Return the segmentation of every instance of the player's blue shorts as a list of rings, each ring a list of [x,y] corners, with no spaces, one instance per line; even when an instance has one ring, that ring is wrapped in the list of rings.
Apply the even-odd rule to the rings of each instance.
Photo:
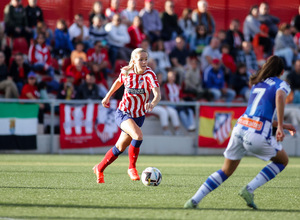
[[[115,116],[115,120],[118,126],[120,127],[121,123],[126,120],[129,119],[133,119],[138,126],[141,127],[142,127],[143,124],[145,119],[145,115],[137,118],[134,118],[129,114],[118,109],[117,110]]]

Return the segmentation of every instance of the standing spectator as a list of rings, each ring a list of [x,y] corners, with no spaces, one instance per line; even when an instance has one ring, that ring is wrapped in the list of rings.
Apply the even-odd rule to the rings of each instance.
[[[196,27],[195,32],[191,37],[191,39],[189,43],[190,51],[196,55],[200,57],[202,53],[205,46],[209,45],[209,44],[211,40],[211,35],[209,35],[204,25],[201,24]]]
[[[257,59],[261,66],[263,64],[269,56],[273,54],[273,44],[271,39],[269,36],[269,29],[267,25],[261,23],[260,28],[261,31],[255,35],[253,40],[252,43],[254,51],[256,55]]]
[[[84,82],[82,81],[86,78],[85,77],[89,72],[88,68],[85,66],[83,61],[82,58],[78,57],[77,56],[74,60],[74,64],[69,65],[66,70],[66,75],[70,75],[74,76],[74,84],[75,86],[79,86],[79,85]]]
[[[24,62],[24,56],[22,53],[18,53],[14,55],[14,58],[9,71],[9,75],[13,80],[16,84],[18,89],[18,91],[20,94],[24,85],[27,81],[27,76],[31,69],[28,63],[26,62]]]
[[[130,37],[128,33],[127,26],[121,23],[121,18],[119,14],[114,14],[112,21],[105,26],[105,30],[107,31],[108,35],[107,40],[108,38],[109,50],[109,56],[111,64],[114,69],[115,61],[116,61],[118,57],[123,60],[129,61],[131,52],[131,49],[130,49],[124,46],[130,42]]]
[[[19,96],[18,90],[17,87],[12,78],[8,73],[8,69],[5,63],[5,56],[3,52],[1,50],[0,52],[0,91],[4,91],[4,97],[7,98],[18,98]]]
[[[246,41],[252,41],[255,35],[256,34],[260,32],[260,22],[258,19],[259,12],[258,11],[258,5],[255,5],[250,8],[250,12],[249,13],[246,17],[244,21],[243,27],[243,31],[244,37]]]
[[[231,89],[226,87],[225,82],[225,78],[223,69],[221,67],[221,63],[219,59],[213,59],[212,62],[211,68],[207,69],[205,74],[204,75],[204,80],[205,86],[213,95],[213,100],[215,101],[220,100],[223,95],[224,97],[226,102],[230,102],[234,99],[236,95],[235,91]]]
[[[102,41],[105,45],[107,41],[107,33],[105,29],[105,25],[104,21],[101,17],[97,15],[98,16],[94,16],[92,20],[92,23],[89,30],[90,40],[90,44],[93,45],[94,45],[96,41]]]
[[[5,55],[6,59],[6,64],[8,67],[12,51],[10,37],[7,36],[5,32],[5,29],[3,21],[1,24],[0,22],[0,51],[3,51]]]
[[[82,99],[86,100],[87,99],[98,100],[100,99],[98,85],[97,87],[95,75],[91,73],[89,73],[85,76],[85,80],[78,88],[78,90],[76,95],[76,99]]]
[[[128,27],[131,26],[135,17],[138,16],[139,12],[136,9],[136,0],[129,0],[127,1],[127,5],[126,9],[125,9],[121,12],[121,16],[123,20],[123,24],[124,22]]]
[[[242,42],[244,41],[244,37],[242,32],[239,30],[240,26],[240,24],[239,20],[235,19],[233,19],[230,24],[229,30],[227,31],[226,36],[226,41],[227,43],[230,47],[230,53],[235,59],[237,54],[242,48]]]
[[[247,71],[249,74],[250,75],[254,74],[258,69],[258,65],[257,61],[256,56],[252,48],[251,42],[245,41],[242,44],[242,50],[240,51],[239,52],[236,58],[236,62],[238,63],[242,63],[246,64],[247,70]]]
[[[59,19],[56,24],[56,28],[54,34],[54,51],[53,51],[56,58],[64,58],[69,57],[74,48],[69,36],[68,29],[66,23],[64,19]]]
[[[105,13],[105,15],[109,22],[112,21],[113,17],[115,14],[119,14],[121,13],[120,4],[120,0],[110,0],[110,7],[106,8]]]
[[[143,26],[141,18],[139,16],[135,16],[137,17],[134,17],[132,24],[128,29],[128,31],[130,38],[130,43],[126,46],[132,49],[134,49],[140,47],[142,42],[146,37],[146,36],[143,31]]]
[[[201,58],[201,70],[204,72],[207,67],[211,64],[213,59],[221,59],[222,55],[219,49],[220,45],[220,41],[218,38],[214,37],[211,40],[209,45],[205,47],[202,53]]]
[[[167,0],[164,5],[165,9],[161,16],[162,23],[162,27],[161,36],[164,41],[168,41],[173,40],[178,36],[180,36],[183,32],[179,26],[178,23],[178,18],[174,10],[174,2],[170,0]]]
[[[85,46],[85,50],[86,50],[91,47],[89,40],[89,31],[88,27],[84,25],[84,18],[82,14],[76,14],[74,17],[74,23],[70,26],[68,30],[71,42],[73,43],[73,47],[74,46],[79,42],[83,42]]]
[[[298,14],[292,18],[291,25],[294,29],[294,33],[300,32],[300,5],[298,8]]]
[[[101,17],[103,22],[106,23],[106,18],[104,13],[103,12],[103,6],[102,2],[98,1],[95,1],[93,5],[92,9],[89,14],[89,23],[91,26],[93,22],[93,18],[96,16]]]
[[[284,23],[282,23],[278,32],[275,39],[274,52],[275,55],[279,56],[284,57],[286,65],[286,69],[290,70],[291,69],[294,56],[297,57],[298,53],[296,46],[296,45],[293,40],[293,37],[291,33],[291,28],[290,24]]]
[[[185,8],[182,12],[182,14],[178,21],[178,22],[179,27],[183,30],[183,36],[186,42],[190,42],[190,40],[195,30],[195,26],[193,21],[192,20],[192,9],[188,8]]]
[[[235,90],[236,94],[240,95],[245,99],[243,100],[248,101],[250,93],[249,82],[249,77],[247,73],[247,68],[245,64],[243,63],[239,63],[237,66],[237,72],[233,75],[232,80],[232,88]]]
[[[161,19],[159,15],[159,12],[155,9],[154,8],[154,1],[152,0],[145,0],[145,7],[141,10],[139,15],[142,19],[144,27],[144,31],[149,38],[150,38],[150,42],[152,43],[156,41],[160,38],[161,38],[162,24]]]
[[[208,4],[206,0],[199,0],[197,4],[197,9],[194,10],[192,15],[192,19],[196,25],[202,24],[205,25],[208,34],[213,35],[215,32],[215,22],[213,17],[207,8],[208,8]]]
[[[43,12],[41,8],[37,5],[37,0],[28,0],[28,4],[26,8],[25,8],[28,24],[29,27],[34,29],[37,25],[38,22],[44,22]]]
[[[87,55],[84,51],[84,43],[82,42],[77,42],[75,48],[71,53],[70,57],[72,65],[73,63],[74,65],[75,58],[79,57],[84,61],[82,62],[87,62]]]
[[[259,7],[259,14],[258,18],[261,23],[267,25],[269,29],[269,36],[273,39],[275,38],[278,31],[278,29],[277,25],[278,25],[280,21],[279,18],[276,17],[270,14],[270,10],[269,5],[267,2],[262,2]]]
[[[294,70],[291,71],[287,76],[287,82],[289,83],[294,94],[293,103],[299,104],[300,102],[300,60],[298,60],[300,59],[296,60],[294,66]]]

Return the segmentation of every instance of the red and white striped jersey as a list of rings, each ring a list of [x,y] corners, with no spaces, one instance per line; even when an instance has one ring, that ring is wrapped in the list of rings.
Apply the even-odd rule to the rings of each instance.
[[[117,80],[124,84],[125,89],[124,90],[124,94],[118,108],[122,111],[130,114],[134,118],[140,117],[146,114],[145,108],[145,104],[149,101],[149,96],[151,92],[152,88],[159,87],[159,84],[156,75],[151,68],[147,67],[146,71],[142,74],[137,74],[131,69],[126,77],[126,72],[122,70]]]

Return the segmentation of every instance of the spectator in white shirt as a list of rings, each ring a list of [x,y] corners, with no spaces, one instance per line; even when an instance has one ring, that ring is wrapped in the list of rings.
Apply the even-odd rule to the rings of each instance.
[[[93,46],[89,43],[89,31],[88,27],[84,25],[84,19],[82,14],[76,14],[74,17],[74,23],[70,26],[68,30],[70,38],[74,46],[79,42],[83,42],[85,46],[85,50],[86,50]]]

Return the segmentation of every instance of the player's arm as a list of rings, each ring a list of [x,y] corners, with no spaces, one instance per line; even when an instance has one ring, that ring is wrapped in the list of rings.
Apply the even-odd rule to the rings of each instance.
[[[109,100],[112,95],[121,87],[123,83],[121,82],[117,79],[113,84],[110,89],[107,93],[105,97],[104,97],[102,101],[102,105],[107,108],[109,107]]]
[[[153,109],[158,103],[161,99],[161,94],[160,87],[154,87],[152,90],[154,97],[151,103],[146,103],[145,106],[146,111],[147,111],[151,112]]]
[[[277,115],[277,126],[276,137],[277,141],[283,141],[285,135],[283,131],[284,127],[283,129],[284,110],[285,106],[286,94],[283,90],[279,89],[281,90],[277,90],[276,95],[275,101],[276,105]]]

